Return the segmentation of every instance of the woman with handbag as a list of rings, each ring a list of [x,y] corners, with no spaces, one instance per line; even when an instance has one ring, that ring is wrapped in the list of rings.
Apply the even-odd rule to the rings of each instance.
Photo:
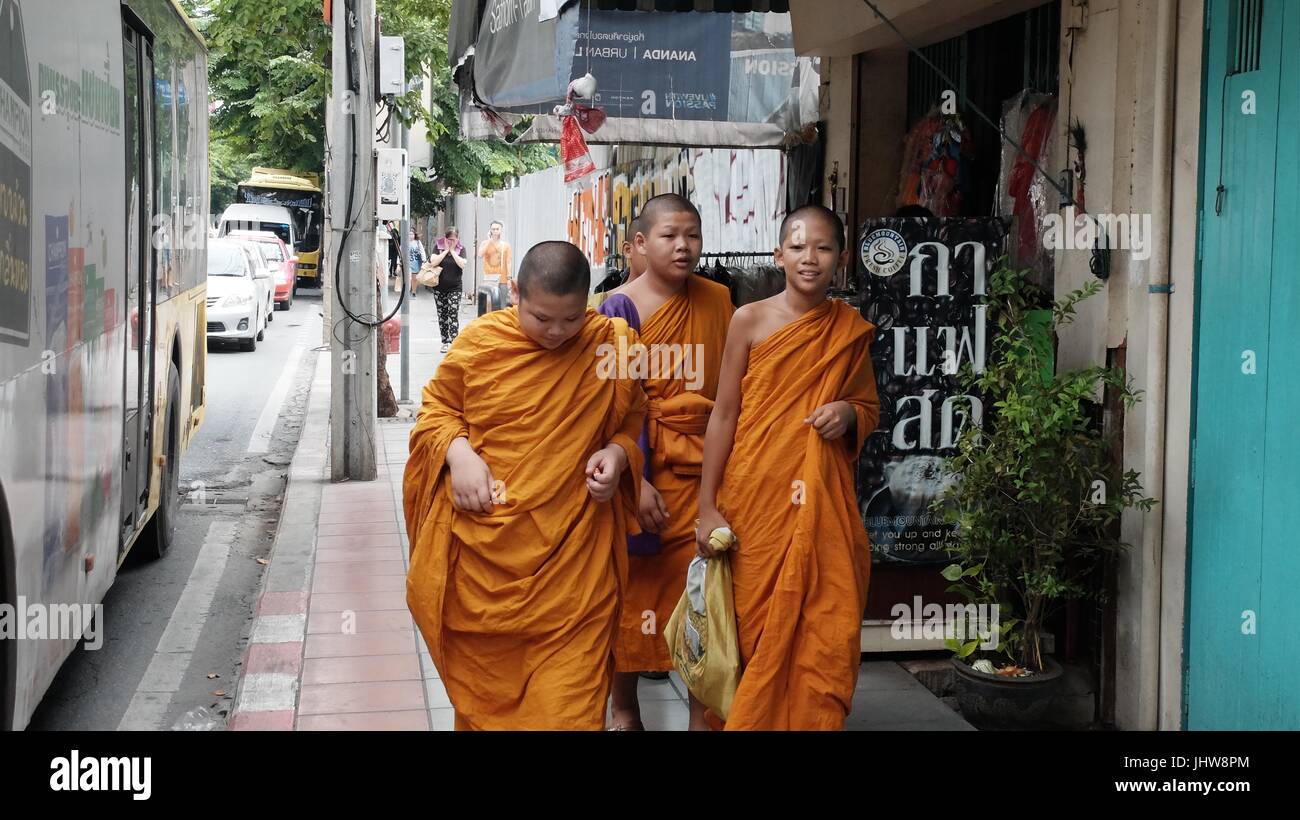
[[[408,266],[412,278],[411,293],[413,299],[419,291],[418,275],[428,258],[427,254],[413,225],[410,230],[410,236],[408,246]]]
[[[438,240],[436,251],[426,264],[426,268],[432,266],[436,275],[431,284],[434,290],[438,316],[442,354],[447,352],[458,333],[458,317],[459,303],[462,287],[463,270],[466,264],[465,249],[460,243],[457,229],[453,227],[447,230],[444,238]],[[425,278],[422,271],[421,278]]]

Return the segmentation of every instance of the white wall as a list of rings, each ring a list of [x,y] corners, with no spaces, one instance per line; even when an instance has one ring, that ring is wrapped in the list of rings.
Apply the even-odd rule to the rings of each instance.
[[[778,245],[779,224],[785,213],[785,159],[779,151],[763,149],[686,149],[590,146],[598,171],[566,185],[561,165],[524,176],[512,188],[477,197],[473,194],[457,195],[444,224],[455,225],[472,257],[464,279],[466,292],[473,292],[478,261],[473,252],[476,239],[486,237],[492,220],[502,221],[506,240],[513,245],[515,266],[529,247],[546,240],[576,241],[593,264],[593,286],[605,275],[605,253],[613,245],[609,235],[623,236],[623,227],[648,197],[673,190],[688,196],[701,212],[705,252],[766,251]]]

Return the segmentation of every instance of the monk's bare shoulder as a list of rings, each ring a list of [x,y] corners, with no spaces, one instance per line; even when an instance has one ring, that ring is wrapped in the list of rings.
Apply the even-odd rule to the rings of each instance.
[[[775,333],[795,318],[789,315],[781,292],[771,297],[748,304],[741,309],[750,309],[752,317],[751,345],[759,344]]]
[[[755,302],[736,308],[732,316],[728,331],[728,341],[734,338],[744,343],[745,348],[753,346],[757,329],[763,324],[764,310],[761,302]]]

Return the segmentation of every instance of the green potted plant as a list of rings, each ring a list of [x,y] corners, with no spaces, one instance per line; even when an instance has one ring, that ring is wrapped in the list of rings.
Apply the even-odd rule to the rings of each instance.
[[[976,374],[968,363],[959,377],[968,394],[981,396],[987,411],[982,429],[972,424],[964,430],[945,468],[954,479],[933,510],[955,528],[950,551],[953,562],[942,571],[954,591],[976,606],[998,607],[997,632],[983,639],[960,633],[946,640],[957,667],[967,678],[1032,682],[1059,677],[1060,667],[1043,655],[1043,630],[1054,613],[1068,602],[1100,594],[1092,580],[1099,561],[1128,547],[1116,535],[1121,512],[1133,506],[1148,511],[1156,501],[1145,497],[1136,471],[1120,472],[1113,466],[1108,442],[1092,411],[1092,401],[1100,387],[1110,387],[1130,409],[1139,399],[1118,368],[1090,367],[1055,373],[1053,332],[1074,319],[1077,304],[1101,291],[1095,280],[1052,304],[1050,311],[1036,309],[1047,299],[1028,279],[1029,272],[1008,267],[1004,259],[990,279],[989,314],[994,338],[985,372]],[[996,640],[997,650],[987,649]]]

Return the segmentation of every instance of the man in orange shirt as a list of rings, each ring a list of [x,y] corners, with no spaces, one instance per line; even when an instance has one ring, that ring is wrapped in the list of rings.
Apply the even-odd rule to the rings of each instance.
[[[492,221],[488,240],[480,242],[478,255],[482,262],[482,284],[504,284],[511,279],[512,251],[510,244],[502,239],[503,225],[498,221]]]

